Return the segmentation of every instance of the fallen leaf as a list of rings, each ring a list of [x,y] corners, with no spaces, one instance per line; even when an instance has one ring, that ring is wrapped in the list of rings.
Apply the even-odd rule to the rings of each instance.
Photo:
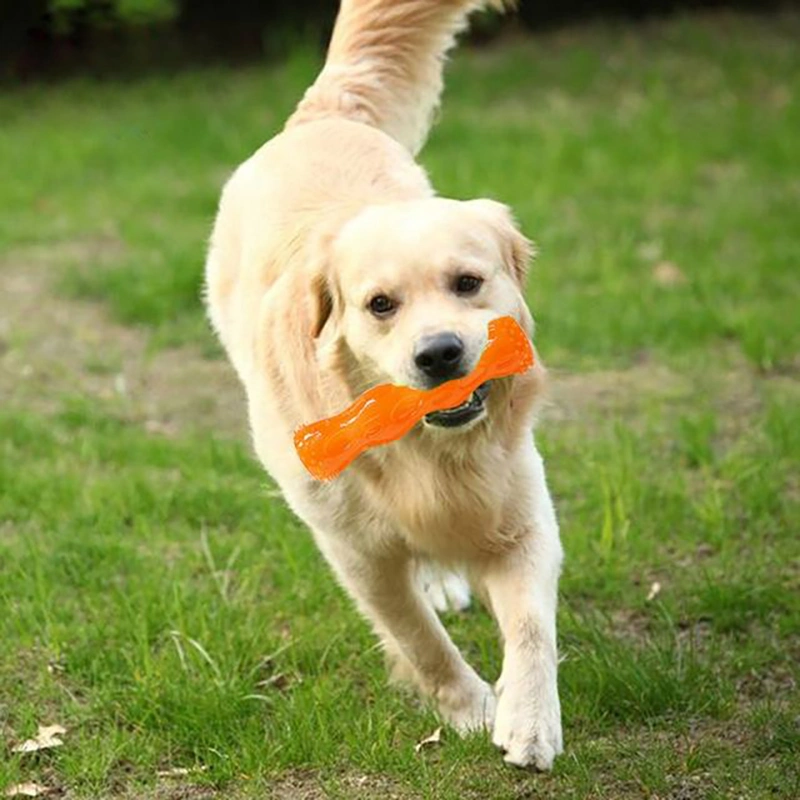
[[[646,601],[649,602],[653,601],[660,593],[662,588],[660,582],[654,581],[651,585],[650,589],[646,598]]]
[[[37,734],[35,738],[27,740],[11,749],[13,752],[22,753],[36,752],[42,750],[62,746],[63,742],[60,736],[66,733],[66,729],[59,724],[48,726],[39,726]]]
[[[51,788],[32,782],[11,785],[5,792],[5,796],[10,798],[21,797],[39,797],[50,793],[53,791]]]
[[[181,777],[189,775],[191,770],[187,768],[176,767],[165,770],[161,770],[157,771],[157,776],[166,778],[171,777]]]
[[[157,771],[157,776],[163,778],[173,778],[184,777],[203,772],[208,768],[205,766],[199,766],[190,768],[180,767],[175,767]]]
[[[424,748],[441,742],[442,727],[438,727],[432,734],[423,739],[415,745],[414,749],[417,754]]]
[[[661,261],[654,266],[652,270],[652,278],[655,283],[664,287],[671,287],[684,284],[687,282],[686,276],[680,268],[672,262],[668,261]]]
[[[278,673],[256,683],[256,686],[260,688],[273,688],[281,692],[286,691],[294,682],[299,682],[296,678],[289,674],[283,673]]]

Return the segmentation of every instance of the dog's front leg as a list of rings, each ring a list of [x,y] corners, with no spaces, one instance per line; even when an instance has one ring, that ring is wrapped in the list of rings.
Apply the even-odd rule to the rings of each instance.
[[[554,759],[562,750],[561,715],[557,684],[556,616],[557,586],[562,554],[555,514],[545,482],[541,459],[535,458],[534,492],[531,498],[530,515],[514,548],[502,556],[485,561],[480,570],[480,576],[504,640],[504,657],[501,675],[497,685],[497,709],[493,734],[493,743],[505,751],[505,761],[520,766],[532,766],[544,770],[550,769]]]
[[[494,691],[466,662],[453,643],[419,585],[413,560],[403,546],[390,551],[365,552],[363,548],[343,539],[320,536],[317,530],[317,538],[327,558],[364,615],[371,620],[398,672],[434,700],[442,717],[462,733],[492,726],[495,707]]]

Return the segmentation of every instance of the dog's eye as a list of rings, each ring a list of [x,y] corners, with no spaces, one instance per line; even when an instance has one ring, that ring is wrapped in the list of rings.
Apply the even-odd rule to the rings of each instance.
[[[380,294],[371,298],[368,305],[370,312],[377,317],[385,317],[395,310],[395,303],[386,295]]]
[[[476,276],[466,274],[458,276],[454,283],[454,290],[457,294],[466,296],[474,294],[477,292],[483,283],[483,279]]]

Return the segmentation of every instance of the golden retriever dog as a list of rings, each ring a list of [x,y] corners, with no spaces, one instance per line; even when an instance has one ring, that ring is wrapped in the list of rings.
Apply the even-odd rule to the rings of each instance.
[[[462,733],[487,727],[509,763],[547,770],[562,747],[556,642],[557,585],[562,556],[556,518],[532,431],[543,368],[482,385],[464,405],[430,414],[400,441],[365,452],[334,481],[320,483],[307,474],[292,445],[297,427],[340,412],[367,388],[387,382],[427,389],[470,372],[484,349],[490,319],[511,314],[531,336],[534,326],[522,294],[532,249],[505,206],[490,199],[457,200],[438,197],[414,157],[422,146],[441,92],[444,56],[480,0],[343,0],[324,67],[282,130],[237,169],[223,190],[206,263],[207,301],[211,321],[245,389],[255,451],[296,514],[309,526],[323,555],[380,638],[397,676],[410,681],[434,702],[443,719]],[[467,577],[497,620],[505,651],[501,674],[494,688],[481,678],[456,649],[435,611],[449,602],[461,607],[468,602]]]

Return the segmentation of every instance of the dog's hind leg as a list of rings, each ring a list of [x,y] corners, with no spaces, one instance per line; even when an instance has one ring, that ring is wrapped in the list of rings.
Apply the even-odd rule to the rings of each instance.
[[[415,562],[416,566],[416,577],[419,585],[433,607],[439,613],[450,611],[463,611],[470,607],[471,601],[471,592],[469,583],[464,574],[460,571],[441,566],[427,559],[420,559]]]

